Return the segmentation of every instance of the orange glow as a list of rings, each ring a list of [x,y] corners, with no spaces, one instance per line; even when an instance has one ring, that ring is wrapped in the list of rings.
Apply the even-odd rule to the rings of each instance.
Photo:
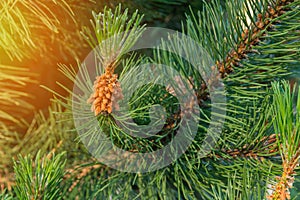
[[[64,91],[55,82],[60,82],[70,88],[72,85],[57,69],[59,63],[75,66],[77,65],[76,59],[82,60],[90,50],[80,33],[81,27],[90,25],[91,11],[93,10],[97,11],[104,7],[103,3],[90,1],[71,0],[66,3],[64,0],[36,0],[32,1],[24,0],[16,1],[10,0],[0,1],[0,64],[2,67],[2,73],[4,73],[5,66],[13,66],[22,68],[24,73],[18,73],[17,76],[22,77],[30,77],[31,81],[26,80],[21,84],[11,84],[1,85],[2,90],[8,89],[26,94],[20,96],[10,104],[4,103],[0,100],[0,110],[16,118],[23,118],[30,122],[34,114],[33,112],[41,109],[46,111],[51,99],[53,95],[39,85],[43,85],[64,95]],[[33,105],[33,107],[27,107],[23,105],[18,105],[19,101],[24,101]],[[4,82],[9,80],[0,77],[0,81]],[[9,121],[15,123],[13,120],[0,120],[3,121]]]

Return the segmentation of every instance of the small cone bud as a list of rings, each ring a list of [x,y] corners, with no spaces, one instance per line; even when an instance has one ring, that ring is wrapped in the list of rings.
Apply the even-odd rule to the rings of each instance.
[[[117,74],[113,74],[112,70],[108,69],[107,67],[105,74],[100,75],[102,76],[97,76],[93,86],[94,90],[94,92],[87,101],[88,103],[92,104],[91,109],[94,112],[95,116],[104,112],[108,113],[112,113],[113,109],[119,109],[119,105],[118,105],[117,101],[123,98],[122,90],[120,86],[120,84],[117,79]]]

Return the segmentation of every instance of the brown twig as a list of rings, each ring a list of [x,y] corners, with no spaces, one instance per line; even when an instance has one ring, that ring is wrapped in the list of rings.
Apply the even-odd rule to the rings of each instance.
[[[299,167],[299,161],[298,163],[300,156],[300,147],[292,158],[291,160],[290,160],[286,158],[284,159],[282,164],[283,168],[283,172],[281,176],[276,178],[278,181],[276,185],[277,186],[272,187],[274,188],[274,191],[272,195],[268,196],[268,199],[273,200],[283,200],[290,199],[290,195],[289,188],[292,188],[294,181],[295,170],[298,165]]]
[[[283,163],[282,161],[283,172],[281,176],[275,178],[279,181],[277,183],[273,188],[274,190],[272,194],[266,197],[270,200],[283,200],[290,199],[290,194],[289,190],[293,185],[294,181],[295,169],[299,166],[300,152],[300,144],[297,144],[298,148],[294,154],[290,159],[288,155],[289,154],[287,149],[285,152],[282,148],[282,157]],[[293,141],[291,144],[287,143],[286,145],[287,147],[295,145]],[[291,140],[294,141],[296,140]]]
[[[266,148],[264,150],[268,151],[267,152],[266,154],[271,154],[278,155],[279,151],[277,147],[277,141],[276,136],[277,135],[273,134],[272,135],[263,137],[259,140],[257,140],[255,144],[250,145],[246,144],[240,149],[231,149],[225,150],[227,149],[222,149],[222,154],[214,153],[214,155],[210,154],[208,157],[213,158],[211,157],[224,158],[228,156],[232,158],[252,158],[257,159],[262,161],[267,157],[265,156],[259,155],[255,149],[255,147],[258,143],[262,143],[262,148]]]
[[[270,5],[264,15],[260,13],[257,16],[257,21],[251,24],[250,29],[245,29],[242,34],[242,40],[237,46],[236,50],[232,49],[227,56],[224,62],[219,62],[217,61],[216,65],[222,77],[223,78],[234,70],[232,66],[238,66],[241,59],[246,58],[246,54],[251,51],[252,47],[259,43],[259,38],[265,35],[265,29],[270,28],[274,19],[281,15],[285,13],[284,6],[290,3],[294,2],[294,0],[280,0],[274,5]]]
[[[251,24],[249,29],[243,30],[240,43],[233,49],[228,53],[224,61],[217,61],[215,65],[211,67],[213,72],[217,68],[219,72],[219,75],[209,77],[207,83],[202,82],[202,87],[197,92],[198,102],[202,102],[204,98],[205,99],[209,99],[209,93],[208,88],[212,88],[214,85],[219,83],[219,80],[225,78],[226,76],[234,71],[234,67],[238,67],[241,60],[246,58],[248,53],[251,52],[253,46],[257,45],[260,41],[260,38],[266,34],[265,30],[270,29],[275,21],[273,20],[282,15],[286,12],[285,6],[295,1],[293,0],[278,0],[274,5],[269,5],[267,10],[264,15],[261,13],[257,14],[257,21]]]
[[[83,167],[80,165],[78,165],[69,169],[66,170],[66,176],[65,174],[64,179],[68,179],[72,177],[74,177],[74,181],[70,187],[69,187],[68,191],[71,192],[77,185],[80,181],[81,180],[86,176],[93,170],[99,169],[100,168],[104,166],[99,164],[98,164],[95,164],[91,165]]]

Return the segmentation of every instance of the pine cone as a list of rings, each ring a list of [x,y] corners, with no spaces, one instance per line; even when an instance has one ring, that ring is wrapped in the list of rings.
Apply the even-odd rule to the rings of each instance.
[[[87,101],[88,103],[92,103],[91,110],[91,111],[95,113],[95,117],[96,116],[102,113],[108,113],[108,114],[112,113],[112,109],[119,110],[119,108],[118,101],[124,98],[123,97],[123,96],[120,84],[117,79],[118,75],[117,74],[113,74],[110,70],[106,70],[106,72],[100,76],[97,77],[94,83],[94,92]]]

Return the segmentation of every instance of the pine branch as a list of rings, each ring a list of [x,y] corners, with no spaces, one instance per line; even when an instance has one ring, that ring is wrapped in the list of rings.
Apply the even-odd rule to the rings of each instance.
[[[81,17],[84,16],[92,9],[102,9],[104,6],[102,2],[96,2],[92,0],[87,1],[71,0],[66,1],[46,0],[29,0],[31,1],[23,0],[18,1],[8,0],[0,2],[1,11],[0,17],[1,21],[0,26],[0,32],[2,36],[0,40],[0,53],[6,57],[8,56],[11,61],[15,59],[21,61],[25,58],[34,59],[47,64],[50,61],[57,60],[58,55],[66,61],[73,59],[75,60],[83,56],[85,52],[81,49],[88,47],[84,39],[78,30],[89,21]],[[4,62],[10,62],[6,58]]]
[[[51,158],[45,157],[41,157],[40,153],[38,153],[35,159],[35,162],[33,163],[30,157],[24,157],[19,156],[19,161],[15,161],[14,165],[16,176],[16,185],[14,188],[14,190],[18,199],[52,199],[61,199],[62,197],[60,194],[60,185],[64,173],[63,171],[65,163],[63,159],[64,154],[59,154]]]
[[[283,15],[289,10],[286,6],[294,2],[294,0],[277,0],[276,2],[272,2],[268,5],[268,9],[261,13],[257,14],[257,22],[252,22],[249,26],[249,30],[248,28],[242,31],[240,44],[239,42],[236,47],[230,51],[226,57],[224,62],[217,61],[216,65],[223,79],[227,74],[230,74],[234,69],[234,67],[239,67],[239,63],[241,59],[245,59],[247,57],[247,53],[251,53],[251,50],[254,45],[258,45],[260,38],[263,38],[266,34],[265,30],[270,30],[273,24],[278,22],[278,18]]]
[[[233,30],[237,33],[236,39],[231,44],[227,44],[233,47],[225,56],[220,55],[221,59],[216,61],[216,65],[212,67],[213,72],[217,66],[218,71],[219,70],[221,77],[212,77],[207,83],[203,82],[201,87],[197,93],[199,101],[207,99],[209,93],[207,90],[211,84],[218,82],[218,78],[224,78],[238,68],[242,68],[244,67],[241,61],[247,59],[249,54],[257,52],[253,47],[259,45],[259,43],[268,38],[267,34],[274,29],[274,24],[277,24],[281,20],[281,16],[285,16],[286,12],[291,11],[290,4],[293,4],[294,0],[279,0],[277,1],[262,1],[260,7],[263,8],[267,8],[257,14],[256,21],[254,16],[250,16],[250,8],[246,5],[247,14],[240,14],[241,16],[237,15],[238,11],[229,14],[233,15],[227,20],[234,20],[239,17],[243,23],[237,25],[233,24],[229,25],[232,26],[223,32]],[[243,3],[237,3],[237,5],[229,1],[227,5],[228,9],[233,9],[235,7],[243,6]],[[193,37],[194,33],[193,32],[196,28],[189,24],[187,28],[187,33]],[[205,19],[205,15],[216,15],[221,18],[222,10],[219,15],[213,11],[208,11],[206,14],[205,10],[202,15]],[[224,38],[230,41],[233,38],[228,38],[227,35],[232,37],[236,34],[224,33]],[[207,24],[198,24],[200,28],[199,29],[207,30]],[[257,8],[255,1],[250,1],[251,8]],[[212,32],[211,36],[201,36],[204,38],[196,38],[199,40],[203,40],[208,37],[214,37]],[[246,18],[250,18],[251,23],[249,24],[245,23]],[[207,40],[212,41],[214,39],[219,40],[222,38],[213,38]],[[241,31],[240,28],[245,26],[249,27]],[[206,47],[205,41],[199,41]],[[216,49],[218,55],[223,53]],[[219,27],[215,27],[217,30],[223,28]],[[195,17],[193,22],[197,23]],[[265,72],[262,68],[260,72]],[[294,7],[297,7],[297,1]],[[229,23],[234,23],[233,21],[229,21]],[[215,19],[208,19],[208,21],[213,20]],[[217,4],[213,4],[216,8]],[[220,35],[220,33],[214,33]]]
[[[95,52],[102,65],[101,67],[104,69],[105,73],[97,78],[94,84],[94,92],[88,100],[88,103],[92,103],[92,111],[94,111],[96,116],[102,113],[106,113],[111,114],[113,107],[118,108],[117,100],[118,101],[123,98],[120,84],[117,79],[118,75],[113,73],[119,61],[124,55],[135,43],[140,36],[143,30],[143,26],[139,27],[142,17],[137,12],[133,13],[130,19],[128,19],[128,8],[121,14],[121,5],[119,5],[113,14],[112,10],[105,7],[103,13],[97,14],[93,12],[95,24],[93,24],[94,30],[92,31],[96,33],[96,42],[93,38],[91,31],[87,29],[85,29],[87,33],[87,41],[89,41],[91,47],[96,48]]]
[[[259,140],[254,141],[256,142],[251,144],[250,145],[246,144],[240,149],[230,149],[228,150],[224,149],[219,153],[215,152],[212,154],[207,157],[209,157],[214,158],[212,157],[222,158],[226,158],[230,159],[235,158],[250,158],[254,159],[263,160],[267,158],[271,158],[273,156],[278,156],[279,152],[277,144],[276,134],[273,134],[269,136],[265,136],[258,141]]]
[[[53,103],[53,104],[48,111],[48,119],[45,114],[41,112],[36,114],[28,128],[27,132],[22,136],[18,132],[6,129],[2,129],[0,135],[0,154],[1,158],[0,163],[0,177],[2,177],[0,181],[1,186],[5,186],[10,190],[12,185],[15,185],[15,181],[12,166],[12,158],[16,158],[17,154],[27,155],[30,154],[34,157],[38,154],[38,150],[41,154],[45,154],[49,152],[55,152],[59,153],[65,150],[68,150],[68,165],[75,163],[77,158],[84,160],[88,157],[81,144],[77,144],[75,140],[77,136],[74,131],[70,131],[74,128],[71,118],[72,114],[69,110],[65,110],[58,104]],[[7,182],[3,181],[3,177]]]
[[[85,163],[75,166],[71,166],[73,167],[66,170],[66,174],[64,177],[64,179],[72,179],[73,181],[72,185],[68,188],[68,192],[72,192],[73,190],[78,184],[81,180],[85,181],[85,177],[89,175],[93,170],[97,170],[101,168],[104,169],[105,167],[95,161],[91,162],[93,163]]]
[[[288,66],[293,66],[299,57],[296,52],[293,51],[293,47],[284,51],[282,46],[274,46],[272,42],[284,41],[285,38],[296,46],[299,44],[294,40],[297,29],[297,25],[289,25],[284,22],[292,18],[293,19],[300,15],[297,9],[298,2],[291,3],[284,7],[285,13],[273,19],[263,17],[272,7],[277,8],[273,5],[268,8],[269,2],[262,1],[260,5],[253,1],[249,2],[254,10],[254,14],[250,16],[251,11],[248,6],[246,14],[235,8],[244,8],[243,1],[234,3],[229,1],[226,5],[227,9],[233,11],[228,13],[222,10],[216,9],[218,3],[213,1],[212,6],[208,5],[209,9],[205,10],[199,14],[199,21],[193,15],[193,21],[188,17],[187,33],[206,48],[216,61],[216,63],[227,60],[231,62],[235,61],[227,58],[231,57],[227,50],[241,56],[243,54],[238,54],[238,46],[241,44],[252,49],[252,52],[246,51],[247,55],[236,60],[235,66],[232,62],[228,66],[235,70],[224,76],[224,83],[230,85],[227,89],[228,95],[227,97],[228,103],[227,107],[229,116],[231,116],[230,112],[262,112],[264,111],[254,111],[252,100],[256,99],[260,105],[267,88],[270,86],[270,82],[284,76],[287,72]],[[209,85],[202,81],[202,86],[197,88],[198,98],[202,101],[207,99]],[[230,129],[241,133],[245,132],[245,137],[249,137],[244,128],[240,129],[241,123],[231,120]],[[293,30],[293,34],[286,33],[285,36],[279,34],[279,30],[280,24],[284,24],[288,30]],[[259,29],[255,26],[261,22],[269,19],[267,26]],[[208,84],[218,82],[219,77],[212,77]],[[267,55],[276,56],[276,59],[271,60],[264,57],[263,55]],[[248,27],[248,35],[243,34],[244,26]],[[248,25],[246,21],[247,17],[251,19],[253,25]],[[259,11],[258,20],[253,15]],[[237,105],[244,105],[244,108],[237,108]],[[253,32],[260,33],[253,37]],[[212,22],[220,20],[220,24]],[[235,19],[241,19],[237,24]],[[234,119],[236,114],[232,114]],[[248,43],[245,44],[246,38]],[[253,43],[251,46],[248,42]],[[289,41],[284,44],[288,45]],[[228,47],[232,47],[231,51]],[[235,134],[231,134],[235,138]],[[212,24],[213,27],[208,27]],[[278,49],[275,52],[274,48]],[[221,74],[225,71],[220,71]]]
[[[272,195],[268,196],[269,199],[280,200],[290,199],[290,195],[289,188],[292,188],[294,180],[295,172],[296,167],[299,166],[300,152],[300,137],[299,133],[300,121],[300,87],[296,94],[296,85],[293,86],[292,91],[288,82],[282,82],[281,85],[278,83],[273,85],[274,94],[273,113],[275,117],[274,127],[278,131],[277,138],[279,138],[278,145],[280,150],[282,161],[282,165],[283,171],[281,177],[277,177],[278,182],[274,187],[274,191]],[[295,96],[298,92],[298,97]],[[296,102],[296,105],[293,103]]]
[[[29,93],[18,91],[23,87],[29,83],[34,82],[33,78],[33,74],[28,72],[25,68],[3,65],[0,64],[0,158],[1,156],[0,165],[0,191],[4,190],[4,188],[11,189],[14,184],[14,178],[10,164],[12,163],[12,158],[14,155],[14,147],[20,142],[21,136],[16,132],[18,128],[23,127],[28,125],[26,121],[21,117],[23,113],[28,113],[33,107],[31,104],[27,103],[26,98],[30,97]]]
[[[9,195],[5,189],[2,193],[0,190],[0,199],[3,200],[12,200],[13,198],[10,194]]]
[[[18,67],[3,65],[0,64],[0,108],[1,106],[0,113],[0,127],[1,127],[8,123],[9,124],[13,123],[17,125],[21,125],[23,123],[20,114],[27,112],[34,107],[25,101],[23,100],[31,96],[27,93],[18,90],[23,87],[29,83],[35,82],[33,79],[33,74],[29,72],[29,71],[22,67]]]
[[[267,178],[266,176],[262,175],[259,171],[254,168],[250,168],[247,162],[243,162],[240,170],[233,170],[232,172],[228,172],[227,179],[227,183],[226,188],[223,188],[212,185],[212,189],[213,195],[206,198],[212,198],[218,200],[228,200],[241,199],[245,200],[249,199],[262,200],[264,195],[264,190],[265,186],[262,180]],[[239,175],[243,173],[243,176]]]
[[[2,35],[6,36],[1,38],[1,47],[7,54],[12,60],[15,57],[20,60],[23,56],[28,56],[29,51],[24,51],[24,48],[20,45],[20,41],[27,48],[31,49],[36,47],[36,43],[34,41],[36,38],[33,39],[31,35],[33,27],[29,24],[35,22],[36,26],[43,26],[47,29],[49,29],[54,32],[58,32],[57,25],[60,23],[53,11],[48,8],[44,4],[40,2],[28,1],[19,1],[17,2],[9,0],[10,1],[1,1],[1,23],[0,23]],[[64,1],[61,2],[56,5],[61,6],[70,13],[69,9]],[[56,1],[48,2],[49,3],[56,3]]]
[[[64,151],[68,151],[68,160],[67,165],[73,165],[79,157],[82,162],[88,158],[89,158],[85,149],[82,144],[76,141],[77,134],[74,128],[74,124],[72,118],[72,111],[64,108],[71,108],[71,102],[68,97],[68,101],[64,102],[64,107],[60,104],[56,103],[60,100],[54,99],[51,106],[48,109],[48,117],[42,112],[36,114],[23,138],[15,145],[13,154],[20,153],[23,155],[31,154],[32,156],[36,156],[39,150],[42,154],[46,154],[50,152],[55,152],[60,153]]]
[[[230,1],[227,5],[228,11],[224,13],[218,5],[219,1],[213,1],[202,14],[199,20],[188,20],[186,32],[211,53],[214,61],[224,62],[224,68],[233,67],[223,78],[228,94],[227,116],[222,136],[212,151],[227,149],[242,149],[246,144],[248,153],[252,148],[257,148],[257,155],[271,155],[277,152],[270,152],[264,142],[274,131],[271,126],[269,107],[266,102],[270,96],[267,89],[272,81],[284,77],[287,73],[288,63],[299,63],[298,51],[299,43],[296,38],[299,18],[298,1],[280,8],[271,0],[274,11],[266,18],[266,13],[273,11],[268,6],[270,2],[264,1],[261,4],[257,1],[251,0],[244,12],[244,1]],[[76,188],[91,195],[95,198],[143,198],[164,199],[168,197],[181,199],[208,199],[216,196],[216,192],[211,190],[214,185],[223,192],[226,187],[232,183],[230,177],[232,170],[238,170],[236,177],[240,186],[244,182],[245,186],[229,190],[236,193],[235,198],[245,194],[250,198],[252,193],[244,192],[252,183],[252,179],[246,183],[247,171],[241,174],[243,163],[247,162],[251,175],[257,173],[250,170],[261,170],[262,175],[257,180],[265,180],[277,174],[282,167],[276,164],[276,160],[268,159],[260,161],[250,158],[256,154],[251,153],[248,159],[239,158],[224,160],[213,160],[217,157],[214,153],[213,158],[199,158],[198,153],[206,128],[205,123],[209,123],[210,118],[203,106],[205,118],[199,126],[201,129],[187,152],[179,159],[167,168],[150,173],[142,174],[132,174],[124,173],[113,170],[109,171],[99,167],[99,174],[95,173],[101,181],[95,180],[88,169],[88,173],[84,173],[70,195],[83,196],[76,192]],[[110,115],[101,115],[96,119],[110,137],[115,145],[131,152],[143,152],[152,151],[163,146],[165,138],[172,139],[172,134],[176,134],[176,126],[161,133],[170,137],[159,137],[157,144],[154,140],[148,141],[143,139],[137,140],[124,131],[119,130]],[[190,71],[190,66],[179,57],[167,53],[156,51],[158,63],[165,63],[183,73],[198,90],[203,89],[200,100],[204,99],[206,90],[201,79]],[[151,106],[139,98],[149,90],[151,99],[158,99],[167,92],[162,88],[148,87],[151,89],[142,89],[135,94],[132,103],[133,110],[130,114],[138,117],[148,114],[145,110]],[[76,109],[86,106],[86,100],[94,88],[87,70],[83,67],[79,73],[83,74],[83,80],[76,83],[78,88],[84,91],[84,95],[73,94],[76,100],[74,104]],[[109,62],[102,62],[102,67],[98,65],[96,71],[99,75],[104,73],[104,67],[112,67],[119,52],[110,47],[106,53],[98,49],[96,54],[100,60],[107,57]],[[134,75],[137,68],[134,61],[125,61],[124,68],[128,73],[120,74],[120,81],[124,80],[122,87],[131,90],[130,79],[130,74]],[[92,141],[95,134],[94,128],[83,123],[79,131],[86,130],[84,137]],[[186,43],[173,40],[168,48],[184,46],[186,51],[186,55],[190,55],[194,50]],[[105,34],[99,34],[96,40],[91,31],[88,35],[93,47],[107,38]],[[69,78],[75,82],[76,78],[76,71],[61,65],[61,71]],[[267,182],[263,182],[258,189],[262,191],[255,197],[264,198]],[[72,110],[80,117],[84,117],[90,114],[89,111],[77,113],[79,109]],[[244,26],[248,27],[249,32],[247,37],[242,35]],[[242,43],[250,47],[237,51]],[[247,17],[251,18],[252,26],[245,22]],[[170,101],[166,104],[174,108],[175,103]],[[111,34],[118,33],[118,29],[112,25],[115,29]],[[281,28],[291,31],[282,33]],[[248,54],[240,60],[239,55]],[[271,146],[280,139],[274,141],[272,137]],[[97,146],[97,151],[101,152],[102,148]],[[208,97],[205,102],[210,106]],[[233,155],[237,150],[228,153]],[[108,15],[104,15],[108,19],[112,18]],[[232,53],[230,49],[234,49],[236,53]],[[68,184],[67,190],[73,185]],[[254,10],[250,11],[249,4]],[[282,41],[287,43],[278,45]],[[67,92],[73,93],[68,88]],[[262,27],[260,23],[266,23]],[[211,84],[216,83],[212,79]],[[223,77],[212,77],[218,79]],[[291,19],[295,24],[290,23]],[[267,24],[265,20],[270,20]],[[263,152],[264,148],[268,152]]]

